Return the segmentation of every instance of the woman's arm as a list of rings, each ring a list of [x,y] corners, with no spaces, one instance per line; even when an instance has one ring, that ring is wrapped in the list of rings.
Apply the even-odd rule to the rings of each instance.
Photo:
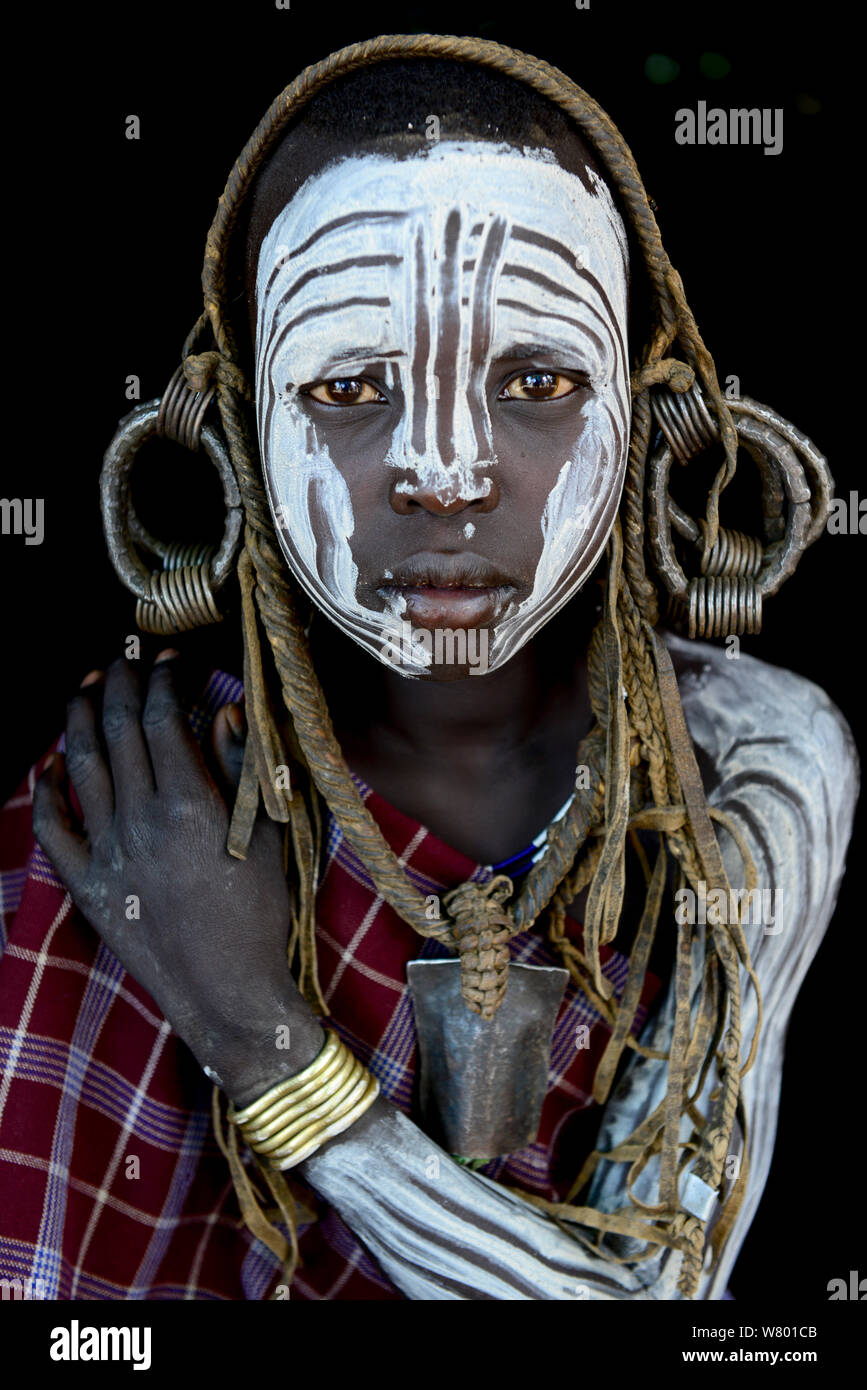
[[[706,787],[709,803],[728,814],[747,841],[755,862],[759,888],[771,895],[762,903],[762,923],[744,928],[762,991],[764,1021],[755,1064],[743,1080],[743,1096],[749,1135],[750,1168],[744,1201],[715,1268],[710,1272],[706,1298],[721,1298],[767,1182],[775,1142],[787,1028],[797,995],[832,918],[844,869],[859,789],[859,760],[848,724],[823,690],[800,676],[744,655],[732,661],[722,649],[670,638],[672,656],[689,662],[693,671],[680,679],[683,705],[693,739],[704,755],[703,767],[715,769]],[[716,825],[723,858],[732,887],[743,883],[740,855],[730,834]],[[757,1023],[755,997],[741,969],[744,1055]]]

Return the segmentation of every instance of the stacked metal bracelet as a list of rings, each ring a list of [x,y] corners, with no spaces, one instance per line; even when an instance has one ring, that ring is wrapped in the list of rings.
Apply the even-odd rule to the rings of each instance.
[[[246,1142],[275,1169],[283,1170],[293,1167],[311,1155],[327,1140],[343,1132],[367,1110],[379,1093],[379,1082],[354,1056],[333,1031],[327,1030],[326,1042],[320,1053],[304,1071],[274,1087],[256,1101],[239,1112],[230,1107],[228,1117],[241,1131]]]

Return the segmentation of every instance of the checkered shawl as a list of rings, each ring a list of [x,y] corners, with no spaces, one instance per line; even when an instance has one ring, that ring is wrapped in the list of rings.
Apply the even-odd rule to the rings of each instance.
[[[0,814],[0,913],[3,953],[0,963],[0,1278],[30,1283],[35,1295],[53,1299],[257,1300],[270,1296],[280,1270],[274,1255],[247,1232],[210,1120],[211,1085],[149,995],[131,977],[80,915],[32,835],[32,787],[49,754],[44,755]],[[385,1097],[411,1117],[416,1049],[413,1011],[406,981],[407,961],[450,954],[435,941],[422,941],[379,896],[363,865],[331,819],[317,900],[317,940],[320,978],[335,1030],[379,1080]],[[481,1171],[552,1199],[562,1199],[592,1144],[600,1111],[592,1102],[592,1077],[610,1030],[571,982],[555,1025],[548,1088],[537,1142],[518,1153],[491,1162]],[[301,1266],[291,1286],[293,1299],[403,1299],[337,1214],[303,1183],[295,1188],[318,1218],[301,1226]],[[424,894],[439,894],[469,878],[484,882],[489,871],[453,850],[359,781],[364,800],[416,887]],[[243,697],[240,682],[217,671],[190,718],[200,737],[223,704]],[[512,941],[513,960],[534,964],[558,963],[544,941],[528,931]],[[618,951],[602,948],[603,970],[620,995],[629,963]],[[649,975],[634,1029],[640,1030],[661,982]],[[579,940],[578,924],[566,924]]]

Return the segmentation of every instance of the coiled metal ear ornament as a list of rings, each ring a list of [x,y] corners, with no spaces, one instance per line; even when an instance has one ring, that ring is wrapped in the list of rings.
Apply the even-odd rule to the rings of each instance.
[[[648,463],[648,536],[656,568],[670,598],[669,614],[687,619],[690,638],[751,634],[761,631],[763,600],[775,593],[793,572],[804,550],[817,539],[825,525],[834,484],[825,459],[806,436],[769,408],[743,396],[725,401],[734,418],[739,443],[758,467],[762,486],[763,539],[720,527],[712,548],[706,546],[707,522],[696,522],[672,499],[669,490],[671,468],[675,458],[683,466],[720,439],[720,430],[696,382],[684,394],[663,387],[652,392],[652,407],[662,436]],[[673,532],[690,547],[700,570],[688,578],[674,545]]]
[[[105,455],[100,481],[103,526],[110,558],[120,579],[137,598],[136,622],[143,631],[162,634],[176,633],[223,620],[215,597],[233,571],[243,520],[241,499],[225,440],[215,426],[205,423],[205,415],[214,394],[214,385],[201,392],[189,389],[181,366],[175,372],[162,398],[139,405],[123,419]],[[148,532],[134,512],[130,492],[132,468],[141,445],[154,434],[172,440],[195,453],[201,444],[220,475],[227,517],[220,546],[161,542]],[[159,561],[159,568],[148,568],[140,551]]]

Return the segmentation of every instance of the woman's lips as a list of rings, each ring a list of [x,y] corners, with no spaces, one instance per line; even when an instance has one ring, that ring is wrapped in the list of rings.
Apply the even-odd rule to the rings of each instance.
[[[405,608],[401,616],[415,627],[430,629],[467,629],[490,626],[498,617],[503,607],[515,591],[512,585],[483,587],[477,586],[460,586],[438,587],[431,585],[403,586],[384,586],[379,592],[391,598],[399,596],[405,600]]]
[[[395,565],[394,571],[377,590],[392,612],[415,627],[430,629],[467,629],[488,627],[498,620],[503,609],[516,592],[514,584],[491,560],[471,552],[419,551]]]

